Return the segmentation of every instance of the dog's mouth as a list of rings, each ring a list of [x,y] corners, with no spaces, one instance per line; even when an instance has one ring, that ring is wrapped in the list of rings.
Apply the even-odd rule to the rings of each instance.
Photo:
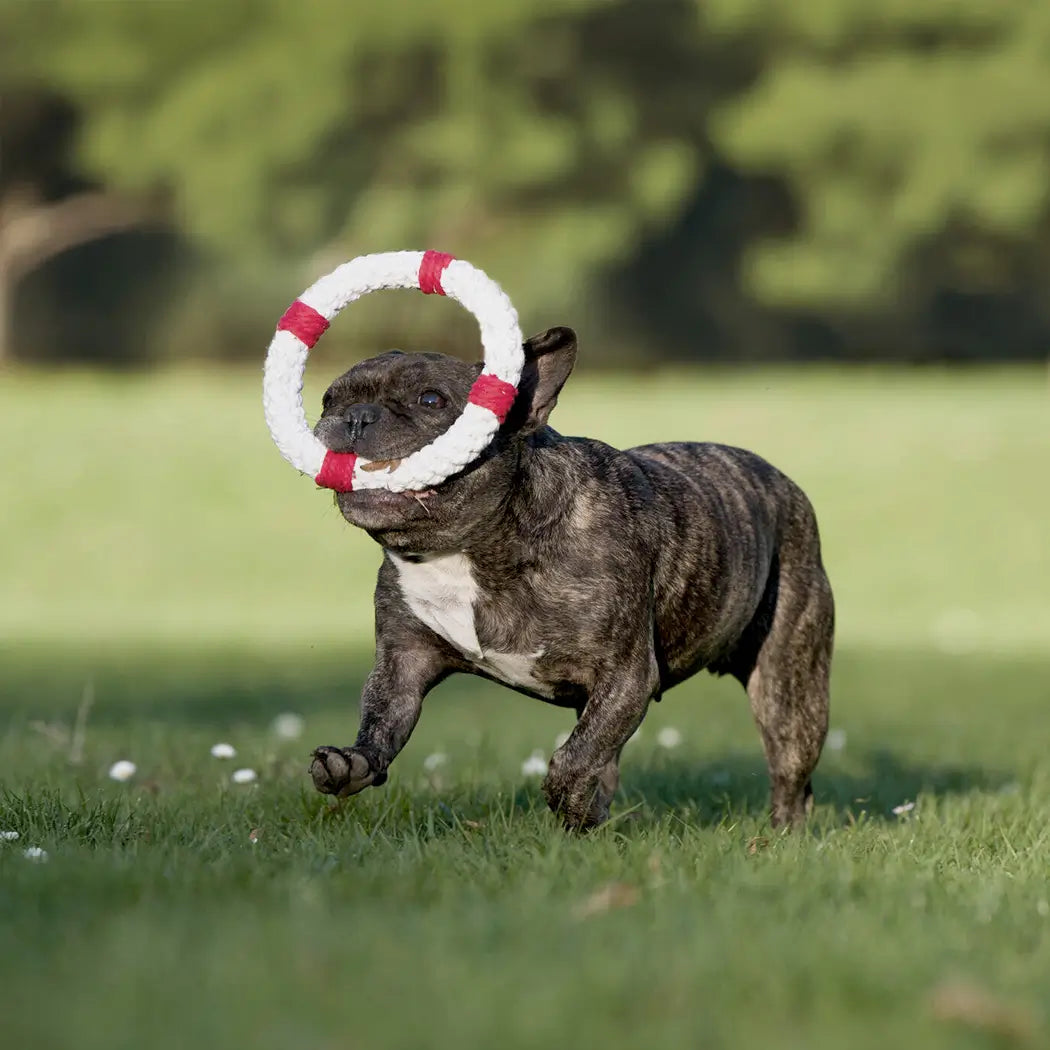
[[[337,503],[344,517],[351,524],[370,530],[402,527],[413,521],[423,522],[431,518],[440,502],[438,489],[393,491],[381,488],[371,489],[357,489],[337,494]]]
[[[395,492],[385,489],[362,489],[353,491],[353,495],[377,497],[376,502],[397,503],[399,497],[413,500],[420,502],[437,494],[435,487],[424,490],[404,490]],[[387,470],[394,471],[402,462],[401,458],[383,460],[376,460],[362,465],[362,470],[366,472],[377,472]],[[383,500],[382,497],[393,497],[389,500]]]
[[[341,494],[363,504],[368,503],[388,505],[394,505],[406,501],[424,501],[437,495],[437,490],[432,488],[425,490],[416,490],[392,491],[384,489],[356,489]]]
[[[403,460],[400,456],[399,458],[380,460],[375,460],[361,465],[361,469],[366,472],[376,472],[384,470],[388,470],[392,471],[401,465]]]

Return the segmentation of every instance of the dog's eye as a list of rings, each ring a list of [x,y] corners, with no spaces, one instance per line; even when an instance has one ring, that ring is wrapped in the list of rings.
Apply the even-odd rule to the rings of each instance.
[[[331,405],[333,399],[331,391],[326,391],[322,399],[322,413],[327,412]]]
[[[417,402],[421,406],[432,409],[441,409],[445,407],[446,403],[446,399],[439,392],[431,390],[426,390],[418,397]]]

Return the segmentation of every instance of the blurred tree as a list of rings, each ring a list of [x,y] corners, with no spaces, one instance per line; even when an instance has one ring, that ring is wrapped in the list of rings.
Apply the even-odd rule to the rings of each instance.
[[[220,266],[200,309],[202,340],[229,340],[257,353],[260,306],[253,301],[238,330],[236,302],[243,288],[265,289],[270,309],[339,260],[364,252],[426,245],[451,250],[489,269],[510,287],[527,324],[584,323],[623,356],[632,337],[649,353],[707,355],[1034,353],[1050,329],[1044,288],[1049,271],[1050,7],[1025,0],[889,0],[881,5],[857,0],[512,0],[482,6],[474,0],[403,0],[385,5],[359,0],[188,0],[178,3],[0,3],[0,66],[7,78],[43,81],[76,100],[87,116],[76,157],[93,176],[126,189],[170,188],[185,227]],[[424,331],[372,299],[356,312],[354,328],[372,342]]]
[[[27,17],[39,26],[42,8],[51,8],[49,31],[12,56],[13,70],[33,71],[76,96],[92,114],[82,152],[90,167],[132,188],[167,183],[176,188],[185,225],[201,242],[263,278],[278,259],[299,262],[324,249],[324,261],[397,246],[444,245],[513,281],[522,311],[543,305],[545,317],[564,316],[604,265],[630,257],[643,230],[672,220],[701,175],[702,77],[678,78],[693,56],[697,26],[690,0],[666,4],[674,19],[653,20],[643,0],[508,0],[488,6],[469,0],[408,0],[386,5],[328,0],[233,0],[223,3],[69,5],[41,0]],[[619,16],[618,48],[608,53],[592,45],[608,10]]]
[[[160,313],[153,301],[164,280],[170,281],[178,269],[180,241],[165,218],[163,202],[148,196],[132,197],[109,192],[85,177],[76,164],[72,150],[80,115],[71,100],[49,89],[0,90],[0,239],[0,360],[9,355],[129,363],[150,355],[143,339],[150,318]]]
[[[762,75],[748,91],[723,105],[712,124],[712,135],[730,163],[742,171],[774,173],[786,178],[802,215],[791,235],[754,242],[744,260],[747,284],[760,302],[826,311],[911,310],[924,305],[938,284],[957,296],[998,294],[1016,288],[1019,258],[1038,237],[1045,241],[1050,185],[1050,6],[1023,0],[927,0],[793,2],[789,0],[706,0],[699,5],[708,32],[745,44],[758,54]]]

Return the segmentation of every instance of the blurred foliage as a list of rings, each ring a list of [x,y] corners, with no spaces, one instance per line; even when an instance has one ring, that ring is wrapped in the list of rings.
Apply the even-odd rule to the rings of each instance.
[[[957,225],[1007,246],[1025,241],[1046,216],[1050,192],[1050,7],[1027,0],[933,0],[920,4],[899,0],[873,5],[854,0],[812,3],[760,0],[715,0],[705,5],[709,27],[723,33],[746,34],[762,52],[762,75],[749,92],[724,107],[714,122],[715,139],[741,167],[781,173],[787,177],[807,219],[795,236],[777,245],[759,245],[750,260],[750,278],[762,299],[821,305],[830,302],[869,304],[899,298],[908,256],[925,240]],[[990,246],[983,259],[975,253],[964,277],[977,289],[1004,272]]]
[[[400,247],[443,247],[488,269],[510,288],[527,324],[584,323],[621,356],[636,338],[669,355],[885,354],[962,356],[1041,353],[1050,324],[1039,293],[1049,277],[1050,8],[1022,0],[937,0],[873,4],[852,0],[530,0],[365,3],[361,0],[253,0],[87,3],[70,0],[7,1],[0,9],[0,65],[9,80],[42,82],[69,95],[86,113],[78,154],[86,172],[116,187],[171,190],[185,229],[223,269],[224,302],[250,286],[278,305],[319,273],[351,255]],[[365,328],[381,339],[388,312],[370,303]],[[993,340],[998,317],[1014,335]]]

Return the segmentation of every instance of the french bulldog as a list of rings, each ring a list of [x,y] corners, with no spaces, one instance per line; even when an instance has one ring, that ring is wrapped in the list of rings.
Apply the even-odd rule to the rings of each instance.
[[[606,820],[619,779],[620,753],[655,699],[700,670],[737,677],[747,691],[770,773],[772,825],[799,825],[812,808],[811,778],[827,732],[834,609],[813,509],[800,488],[761,457],[738,448],[708,443],[653,444],[621,451],[594,439],[561,436],[547,422],[575,362],[577,341],[572,329],[557,326],[524,343],[526,362],[515,403],[495,438],[478,460],[434,489],[414,492],[367,490],[336,493],[336,503],[346,521],[365,530],[384,550],[375,593],[376,661],[363,689],[359,730],[353,747],[317,747],[310,768],[320,792],[344,797],[385,782],[391,764],[411,735],[429,690],[455,671],[478,675],[577,713],[574,730],[552,756],[543,787],[548,804],[569,829],[591,829]],[[440,354],[390,351],[354,366],[328,387],[315,433],[327,448],[386,463],[408,456],[447,429],[463,409],[481,366]]]

